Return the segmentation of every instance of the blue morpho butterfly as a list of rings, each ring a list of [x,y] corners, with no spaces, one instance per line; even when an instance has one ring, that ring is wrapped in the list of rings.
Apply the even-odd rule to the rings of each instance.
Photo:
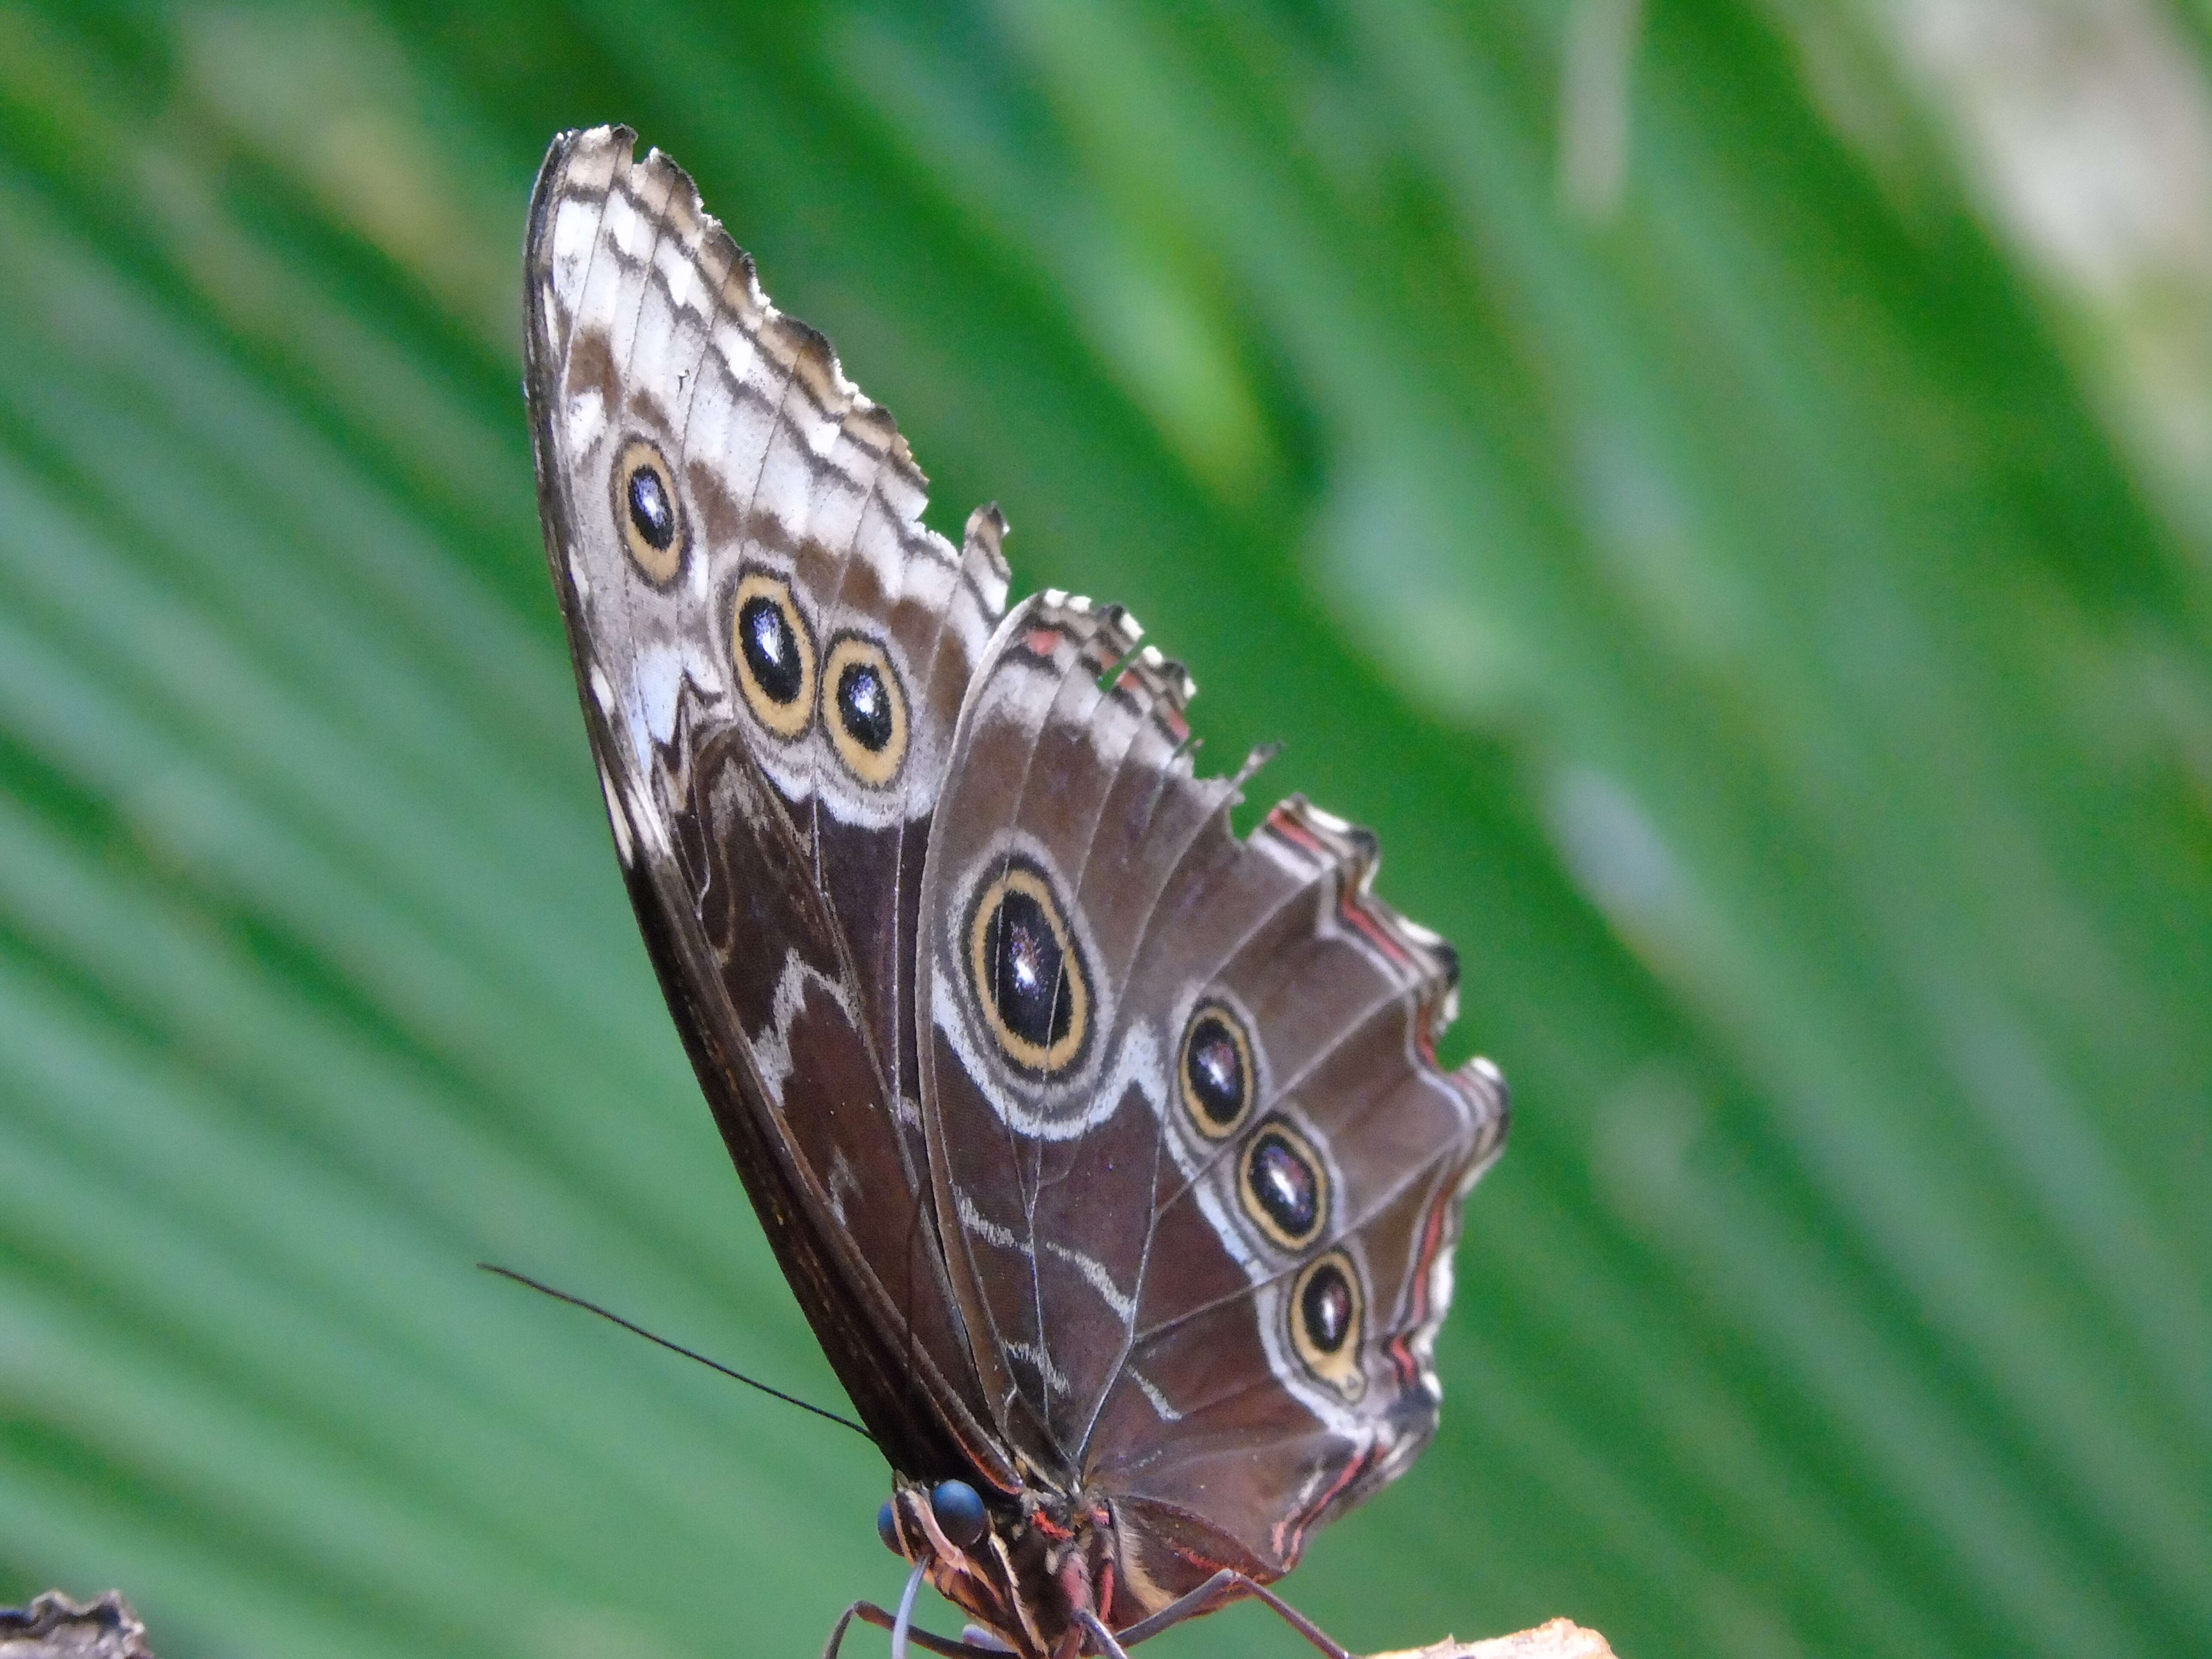
[[[685,174],[618,127],[557,138],[535,189],[526,249],[527,389],[547,544],[617,849],[668,1002],[736,1164],[799,1299],[894,1479],[880,1529],[914,1570],[896,1618],[865,1602],[848,1611],[908,1635],[915,1590],[924,1576],[974,1620],[964,1643],[911,1634],[939,1653],[1109,1656],[1188,1615],[1257,1595],[1332,1654],[1342,1651],[1263,1588],[1293,1566],[1316,1528],[1393,1480],[1433,1435],[1441,1395],[1431,1363],[1468,1190],[1503,1146],[1506,1089],[1487,1061],[1440,1068],[1433,1042],[1455,1011],[1453,951],[1372,896],[1373,837],[1294,798],[1239,842],[1227,819],[1243,779],[1198,776],[1184,710],[1194,688],[1120,609],[1048,591],[1011,608],[999,512],[978,509],[957,549],[922,524],[926,483],[888,413],[850,383],[823,336],[775,309]]]

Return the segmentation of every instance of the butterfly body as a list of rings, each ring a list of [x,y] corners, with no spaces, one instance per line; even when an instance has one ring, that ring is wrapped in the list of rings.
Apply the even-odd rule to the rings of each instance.
[[[925,483],[889,415],[848,382],[823,337],[777,311],[682,172],[613,127],[557,139],[532,200],[527,261],[527,382],[548,548],[618,855],[670,1006],[728,1146],[795,1292],[896,1480],[885,1537],[989,1631],[1032,1659],[1112,1641],[1217,1579],[1264,1585],[1294,1565],[1313,1528],[1400,1473],[1433,1432],[1440,1393],[1431,1362],[1467,1191],[1504,1143],[1505,1090],[1487,1062],[1440,1068],[1433,1040],[1451,1016],[1457,967],[1449,947],[1372,896],[1373,838],[1294,799],[1239,841],[1226,817],[1243,780],[1199,777],[1185,709],[1194,689],[1121,610],[1049,591],[1008,608],[1002,520],[980,508],[957,549],[921,524]],[[950,1480],[981,1496],[975,1536],[952,1537],[931,1497]]]

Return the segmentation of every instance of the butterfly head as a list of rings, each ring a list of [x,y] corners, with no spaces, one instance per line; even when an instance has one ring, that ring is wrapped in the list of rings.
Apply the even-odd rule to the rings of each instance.
[[[1029,1488],[1012,1499],[986,1495],[967,1482],[954,1479],[933,1485],[903,1481],[879,1510],[877,1526],[885,1546],[906,1559],[925,1564],[934,1588],[1019,1653],[1050,1651],[1079,1606],[1111,1620],[1115,1540],[1113,1510],[1107,1502]]]
[[[911,1559],[915,1553],[906,1539],[915,1534],[939,1557],[948,1558],[975,1547],[990,1528],[990,1516],[983,1498],[974,1486],[964,1481],[951,1479],[932,1486],[903,1487],[881,1506],[878,1518],[878,1535],[892,1552]]]

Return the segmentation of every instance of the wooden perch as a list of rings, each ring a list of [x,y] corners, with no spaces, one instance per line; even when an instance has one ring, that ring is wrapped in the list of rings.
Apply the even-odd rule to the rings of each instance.
[[[1601,1635],[1560,1617],[1537,1627],[1496,1638],[1464,1642],[1449,1638],[1427,1647],[1374,1656],[1371,1659],[1615,1659],[1613,1650]]]
[[[56,1590],[42,1593],[25,1608],[0,1608],[0,1659],[155,1659],[145,1642],[143,1625],[117,1590],[111,1590],[85,1603],[77,1603]],[[1374,1656],[1372,1659],[1615,1659],[1603,1636],[1559,1618],[1539,1627],[1495,1638],[1463,1643],[1449,1638],[1424,1648]]]
[[[0,1608],[0,1659],[155,1659],[145,1642],[143,1624],[117,1590],[111,1590],[82,1604],[55,1590],[36,1595],[27,1608]]]

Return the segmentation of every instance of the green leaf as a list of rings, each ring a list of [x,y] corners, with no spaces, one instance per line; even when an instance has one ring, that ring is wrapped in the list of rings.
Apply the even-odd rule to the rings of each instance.
[[[1018,580],[1127,601],[1198,675],[1209,757],[1290,738],[1264,777],[1378,829],[1389,897],[1459,943],[1467,974],[1455,1051],[1492,1054],[1516,1086],[1510,1153],[1474,1197],[1445,1340],[1443,1434],[1407,1479],[1318,1540],[1288,1595],[1358,1650],[1576,1617],[1632,1655],[2174,1654],[2212,1644],[2212,659],[2211,78],[2203,24],[2154,8],[1864,6],[1565,4],[809,6],[742,15],[663,0],[556,10],[464,6],[26,5],[0,12],[0,1598],[121,1586],[166,1656],[811,1652],[845,1602],[898,1588],[870,1526],[884,1472],[859,1442],[473,1269],[483,1258],[533,1273],[826,1405],[838,1394],[746,1208],[658,996],[611,857],[542,559],[518,381],[520,222],[536,161],[557,128],[625,119],[690,167],[782,305],[828,331],[935,477],[934,523],[1001,501]],[[1295,1651],[1292,1634],[1249,1607],[1161,1638],[1162,1653]]]

